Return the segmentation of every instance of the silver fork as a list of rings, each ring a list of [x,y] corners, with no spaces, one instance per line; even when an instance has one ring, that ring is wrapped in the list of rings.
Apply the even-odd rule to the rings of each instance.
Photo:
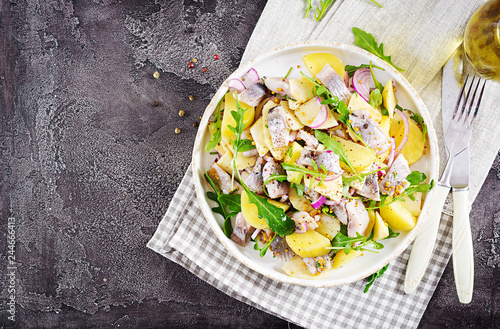
[[[424,274],[433,252],[439,226],[443,206],[451,187],[453,187],[454,212],[453,227],[453,251],[455,280],[460,301],[464,303],[470,302],[472,295],[474,271],[473,273],[472,242],[469,223],[468,204],[469,168],[468,146],[472,130],[472,125],[477,115],[484,89],[485,81],[480,88],[481,78],[473,78],[467,89],[468,75],[461,89],[454,111],[448,116],[449,123],[445,136],[445,142],[448,158],[445,170],[442,175],[440,180],[434,188],[434,195],[427,220],[418,236],[416,237],[408,263],[405,279],[404,290],[409,294],[414,292]],[[459,161],[454,161],[459,153]],[[447,124],[444,118],[443,125]]]
[[[453,205],[454,209],[453,218],[452,244],[454,276],[458,296],[461,303],[469,303],[472,299],[474,276],[473,246],[470,227],[468,203],[469,175],[470,177],[468,149],[473,124],[478,113],[485,86],[486,80],[481,84],[482,79],[473,77],[465,94],[469,74],[465,80],[460,92],[452,119],[448,127],[445,137],[446,148],[449,155],[449,160],[440,182],[449,188],[451,184],[453,195]],[[454,161],[462,151],[465,156],[460,156],[460,161]]]

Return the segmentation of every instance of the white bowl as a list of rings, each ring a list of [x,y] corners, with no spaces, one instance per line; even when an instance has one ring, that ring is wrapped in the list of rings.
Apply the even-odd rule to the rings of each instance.
[[[285,76],[291,66],[294,67],[289,77],[296,78],[300,76],[300,71],[310,75],[301,58],[307,54],[321,52],[329,52],[340,58],[345,64],[356,65],[372,63],[385,69],[385,71],[376,70],[377,79],[384,84],[391,77],[397,86],[396,96],[400,105],[419,113],[423,118],[428,127],[428,136],[430,147],[422,158],[416,163],[411,166],[412,170],[418,170],[425,173],[429,180],[433,179],[436,183],[439,166],[439,157],[437,140],[430,116],[425,105],[417,93],[401,73],[385,62],[364,50],[355,46],[321,41],[308,41],[283,46],[262,54],[241,66],[220,87],[205,111],[196,138],[193,153],[192,167],[194,175],[194,183],[198,199],[203,213],[216,236],[231,254],[248,267],[272,279],[287,283],[313,287],[327,287],[340,285],[360,280],[377,271],[399,255],[405,250],[417,235],[429,213],[430,203],[434,193],[433,189],[428,193],[420,216],[415,228],[408,232],[403,232],[396,238],[383,241],[385,247],[377,254],[368,252],[339,269],[332,271],[328,277],[312,280],[296,278],[286,275],[282,269],[282,263],[272,257],[272,253],[268,252],[265,257],[260,257],[258,252],[253,249],[253,242],[245,247],[241,247],[226,237],[221,229],[223,221],[222,216],[212,213],[211,208],[216,204],[205,196],[210,189],[203,176],[204,170],[212,165],[214,156],[205,151],[205,145],[211,139],[207,128],[208,120],[213,113],[219,101],[225,94],[228,89],[227,81],[232,78],[239,78],[252,67],[256,69],[260,76]],[[301,65],[299,70],[296,65]]]

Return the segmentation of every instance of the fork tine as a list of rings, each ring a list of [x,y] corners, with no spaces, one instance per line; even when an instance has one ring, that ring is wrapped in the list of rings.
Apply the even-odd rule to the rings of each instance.
[[[457,120],[458,122],[462,121],[462,117],[464,124],[467,119],[467,113],[469,110],[470,112],[471,104],[474,100],[474,95],[471,101],[471,103],[468,103],[471,92],[472,86],[474,85],[474,81],[476,76],[473,76],[467,92],[465,98],[464,103],[461,109],[460,114]]]
[[[476,94],[479,88],[481,82],[479,77],[476,85],[474,88],[473,93],[467,108],[464,114],[464,124],[466,124],[466,126],[469,122],[475,111],[474,108],[474,103],[476,99]],[[473,83],[471,83],[471,85],[469,89],[469,93],[471,88],[472,90],[473,84]],[[478,108],[476,105],[476,109]],[[471,115],[472,112],[472,116]]]
[[[453,113],[452,120],[455,120],[455,118],[458,113],[462,99],[464,94],[464,90],[468,80],[469,74],[467,74],[463,84],[459,93],[459,97],[458,97],[454,112]]]
[[[472,125],[474,122],[477,116],[477,114],[479,110],[480,104],[482,100],[483,93],[485,88],[486,80],[483,81],[483,87],[482,85],[481,91],[478,98],[475,110],[471,119],[470,125]],[[478,84],[478,88],[480,83],[480,81]]]

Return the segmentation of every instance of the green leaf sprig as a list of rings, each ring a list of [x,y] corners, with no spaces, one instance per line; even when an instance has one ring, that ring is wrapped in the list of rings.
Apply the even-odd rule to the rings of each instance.
[[[276,237],[276,233],[271,239],[270,241],[265,244],[261,249],[258,244],[258,240],[256,238],[255,242],[254,249],[259,251],[260,257],[264,257],[268,250],[271,244],[274,240]]]
[[[215,113],[215,117],[216,121],[214,123],[210,128],[211,138],[210,142],[207,143],[205,149],[208,153],[209,152],[215,148],[220,143],[221,139],[221,125],[222,121],[221,114],[221,105],[224,99],[224,96],[219,102],[217,108],[217,112]]]
[[[338,97],[332,94],[328,89],[313,78],[309,77],[302,72],[300,72],[302,76],[314,84],[313,90],[312,90],[314,95],[319,97],[322,99],[321,104],[323,104],[327,105],[332,109],[336,109],[339,105],[339,101]]]
[[[208,191],[206,196],[211,200],[215,201],[219,206],[212,208],[212,212],[220,214],[224,218],[223,231],[226,236],[230,238],[233,231],[230,218],[236,216],[241,210],[241,196],[237,194],[224,194],[218,189],[216,185],[207,173],[206,171],[204,174],[206,180],[214,192]]]
[[[381,277],[389,267],[389,262],[387,265],[382,268],[378,271],[374,273],[367,278],[368,282],[365,287],[364,292],[365,293],[367,293],[370,287],[372,286],[376,279]]]
[[[299,172],[300,174],[296,180],[300,182],[305,175],[312,178],[309,188],[311,189],[314,181],[319,179],[318,185],[322,185],[328,175],[327,170],[322,164],[319,169],[314,160],[312,160],[313,168],[312,170],[308,169],[304,167],[291,164],[283,163],[282,164],[283,169],[290,171]]]
[[[383,48],[383,43],[381,43],[379,47],[373,35],[362,30],[354,26],[352,30],[355,37],[355,45],[356,45],[364,49],[390,64],[395,68],[400,71],[406,71],[396,66],[392,63],[391,56],[385,56]]]
[[[281,236],[291,235],[295,230],[295,222],[288,216],[284,212],[284,210],[270,203],[267,198],[258,195],[247,187],[240,175],[236,165],[236,160],[239,152],[243,152],[254,148],[255,146],[248,140],[240,138],[245,128],[243,121],[244,114],[246,110],[241,107],[236,93],[235,92],[236,106],[236,111],[231,112],[232,115],[236,123],[236,127],[229,126],[229,129],[235,133],[235,138],[233,141],[234,156],[232,164],[233,166],[233,176],[235,172],[238,176],[240,183],[247,194],[250,203],[255,204],[257,207],[259,218],[264,218],[272,231]]]
[[[368,237],[363,236],[358,232],[356,232],[357,237],[349,237],[341,230],[334,238],[331,243],[332,247],[326,247],[326,249],[330,249],[338,251],[343,249],[345,254],[349,254],[351,250],[362,251],[368,251],[376,253],[378,252],[373,249],[379,250],[384,248],[383,244],[373,240],[373,233]],[[355,247],[354,244],[358,244]],[[367,249],[371,247],[372,249]]]
[[[306,0],[306,10],[305,17],[303,18],[307,18],[311,9],[312,9],[312,0]]]
[[[346,164],[356,176],[360,179],[362,179],[354,168],[343,148],[341,144],[334,139],[329,136],[325,133],[319,130],[315,130],[315,137],[324,145],[326,149],[331,151],[335,153],[339,158],[339,160]]]
[[[328,8],[335,0],[321,0],[320,2],[320,6],[316,8],[315,20],[318,22],[319,22],[326,12]]]

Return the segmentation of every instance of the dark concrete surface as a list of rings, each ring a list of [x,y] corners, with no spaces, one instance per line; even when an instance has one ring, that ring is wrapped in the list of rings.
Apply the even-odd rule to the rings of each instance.
[[[21,327],[125,328],[142,327],[189,328],[289,328],[288,323],[229,297],[145,247],[165,211],[189,163],[198,119],[217,87],[238,64],[247,42],[265,4],[265,0],[198,1],[126,1],[102,0],[86,1],[0,0],[0,227],[1,280],[0,327]],[[500,208],[499,200],[500,162],[498,157],[474,206],[471,217],[476,256],[476,288],[471,305],[460,305],[455,293],[451,263],[447,269],[420,324],[422,328],[498,327],[500,322],[499,266]],[[15,230],[15,251],[7,238]],[[15,289],[15,307],[10,300],[11,289]],[[15,323],[7,318],[14,307]],[[193,57],[197,59],[194,68],[187,68]],[[182,109],[187,113],[182,118],[177,113]],[[155,71],[161,73],[158,79],[152,78]],[[174,134],[175,128],[181,128],[181,134]]]

